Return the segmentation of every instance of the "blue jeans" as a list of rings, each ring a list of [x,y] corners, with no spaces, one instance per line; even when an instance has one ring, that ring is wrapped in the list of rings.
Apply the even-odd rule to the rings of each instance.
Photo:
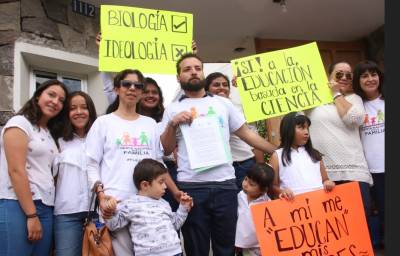
[[[56,215],[54,221],[55,248],[57,256],[74,256],[82,254],[83,225],[86,217],[87,217],[87,212],[81,212],[77,213],[71,214]]]
[[[237,161],[233,162],[233,166],[235,170],[236,182],[238,189],[238,191],[242,190],[242,183],[244,179],[247,174],[247,172],[256,162],[254,157],[253,157],[243,161]]]
[[[374,183],[373,187],[371,189],[371,196],[377,210],[378,210],[378,215],[381,223],[383,226],[384,220],[384,212],[385,208],[384,203],[385,195],[385,174],[383,173],[372,173],[372,175]]]
[[[35,242],[31,242],[28,240],[27,219],[20,205],[18,200],[0,199],[0,256],[11,256],[50,255],[53,233],[53,207],[45,205],[39,200],[34,200],[36,211],[42,226],[42,238]]]
[[[378,237],[380,240],[379,242],[384,240],[384,223],[385,207],[384,203],[385,195],[385,173],[372,173],[372,176],[374,183],[373,187],[371,189],[371,198],[374,203],[376,209],[378,214],[377,232],[376,237]]]
[[[226,189],[213,187],[197,188],[189,189],[185,188],[181,189],[186,192],[193,198],[194,206],[189,213],[185,223],[181,228],[184,239],[184,243],[186,255],[191,256],[200,256],[209,255],[210,245],[210,238],[214,255],[223,256],[234,256],[234,248],[237,214],[237,190],[235,185],[235,188]]]

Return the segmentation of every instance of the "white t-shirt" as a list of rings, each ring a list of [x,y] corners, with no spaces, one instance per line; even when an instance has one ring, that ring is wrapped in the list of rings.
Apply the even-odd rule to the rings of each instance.
[[[363,145],[364,152],[368,165],[369,169],[371,173],[385,173],[385,162],[384,164],[385,156],[385,118],[384,114],[385,110],[385,101],[378,97],[377,99],[370,101],[365,101],[364,105],[366,112],[365,118],[363,123],[360,128],[361,138]]]
[[[234,161],[243,161],[248,159],[254,157],[254,154],[252,150],[253,148],[234,134],[231,134],[230,140],[230,144],[232,155],[233,162]],[[244,115],[243,109],[238,92],[236,87],[231,87],[231,89],[230,98],[233,104],[242,115]],[[258,133],[257,128],[252,124],[247,124],[250,129],[255,132]]]
[[[133,181],[133,176],[134,168],[139,161],[145,158],[150,158],[162,161],[162,149],[159,138],[160,137],[156,122],[151,118],[141,115],[135,120],[131,121],[123,119],[112,113],[97,118],[88,133],[86,140],[86,154],[89,158],[88,171],[89,186],[91,189],[96,181],[101,181],[107,194],[115,197],[121,201],[138,192]]]
[[[188,211],[184,206],[180,204],[176,212],[172,212],[171,208],[168,202],[163,199],[154,199],[146,196],[136,195],[126,200],[122,201],[118,206],[118,212],[110,219],[105,221],[110,230],[116,230],[129,225],[129,230],[134,248],[135,256],[170,256],[182,253],[181,242],[178,236],[177,230],[179,230],[187,218]]]
[[[0,143],[1,147],[0,172],[0,198],[5,199],[12,199],[17,200],[17,198],[10,180],[7,162],[5,157],[3,136],[7,128],[16,127],[22,130],[28,138],[28,147],[26,159],[26,170],[33,200],[42,200],[43,204],[50,206],[54,205],[55,188],[51,168],[54,159],[58,153],[57,147],[49,131],[45,128],[32,125],[23,115],[18,115],[11,118],[6,124],[1,133]]]
[[[237,136],[238,135],[232,134],[230,138],[230,145],[232,156],[232,158],[234,162],[238,161],[238,162],[246,160],[251,158],[255,156],[252,150],[253,148],[246,143]],[[248,127],[251,129],[249,124]]]
[[[238,201],[238,215],[236,231],[235,238],[235,246],[241,248],[259,248],[259,243],[256,235],[255,226],[252,218],[250,206],[256,204],[271,200],[266,193],[262,195],[258,198],[249,203],[247,197],[246,193],[244,193],[243,190],[239,192],[237,197]]]
[[[274,151],[277,153],[279,164],[279,170],[280,188],[288,188],[293,191],[295,195],[319,189],[323,188],[323,184],[321,175],[320,170],[320,161],[314,163],[304,147],[299,147],[298,150],[291,149],[291,162],[285,166],[283,166],[282,159],[282,155],[283,149],[281,148]]]
[[[81,212],[85,212],[89,210],[90,190],[88,183],[88,178],[86,164],[87,164],[86,157],[83,153],[85,149],[85,138],[81,138],[75,134],[71,141],[65,141],[61,138],[58,140],[61,153],[56,158],[54,161],[54,168],[57,172],[58,178],[57,176],[56,192],[54,212],[54,215],[65,214],[69,214]]]
[[[180,101],[171,103],[165,110],[162,121],[162,131],[165,129],[169,121],[176,115],[183,111],[187,111],[193,113],[197,116],[207,115],[210,110],[216,115],[220,123],[220,126],[223,132],[223,138],[226,144],[229,145],[230,134],[234,132],[242,126],[245,122],[243,115],[237,111],[237,110],[230,101],[230,100],[216,95],[212,96],[209,95],[201,98],[186,98]],[[194,182],[223,181],[236,178],[235,177],[234,169],[231,162],[217,166],[201,172],[196,172],[191,169],[189,163],[188,155],[185,142],[182,134],[179,128],[177,130],[176,137],[178,145],[177,159],[178,169],[177,181]]]

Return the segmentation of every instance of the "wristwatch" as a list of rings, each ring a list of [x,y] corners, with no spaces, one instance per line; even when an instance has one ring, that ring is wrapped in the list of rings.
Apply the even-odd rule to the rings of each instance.
[[[333,96],[333,99],[334,101],[337,97],[342,96],[344,95],[340,92],[336,92]]]

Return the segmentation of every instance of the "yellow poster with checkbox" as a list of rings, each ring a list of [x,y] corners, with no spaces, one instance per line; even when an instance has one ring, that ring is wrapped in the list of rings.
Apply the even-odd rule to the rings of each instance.
[[[102,38],[99,51],[99,71],[107,71],[118,72],[127,68],[140,70],[142,73],[165,74],[176,74],[176,61],[184,54],[188,52],[192,52],[193,22],[193,15],[188,13],[174,12],[170,11],[111,5],[101,5],[101,26]]]

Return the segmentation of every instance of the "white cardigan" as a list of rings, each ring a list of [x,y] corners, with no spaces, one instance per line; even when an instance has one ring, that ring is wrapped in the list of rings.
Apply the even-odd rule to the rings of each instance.
[[[365,182],[373,185],[372,177],[369,171],[364,154],[359,132],[359,126],[363,123],[365,112],[362,100],[357,94],[349,94],[344,98],[353,105],[341,119],[334,104],[327,104],[319,106],[306,112],[311,121],[310,134],[314,148],[320,151],[323,155],[323,159],[329,178],[334,181],[347,180]]]

